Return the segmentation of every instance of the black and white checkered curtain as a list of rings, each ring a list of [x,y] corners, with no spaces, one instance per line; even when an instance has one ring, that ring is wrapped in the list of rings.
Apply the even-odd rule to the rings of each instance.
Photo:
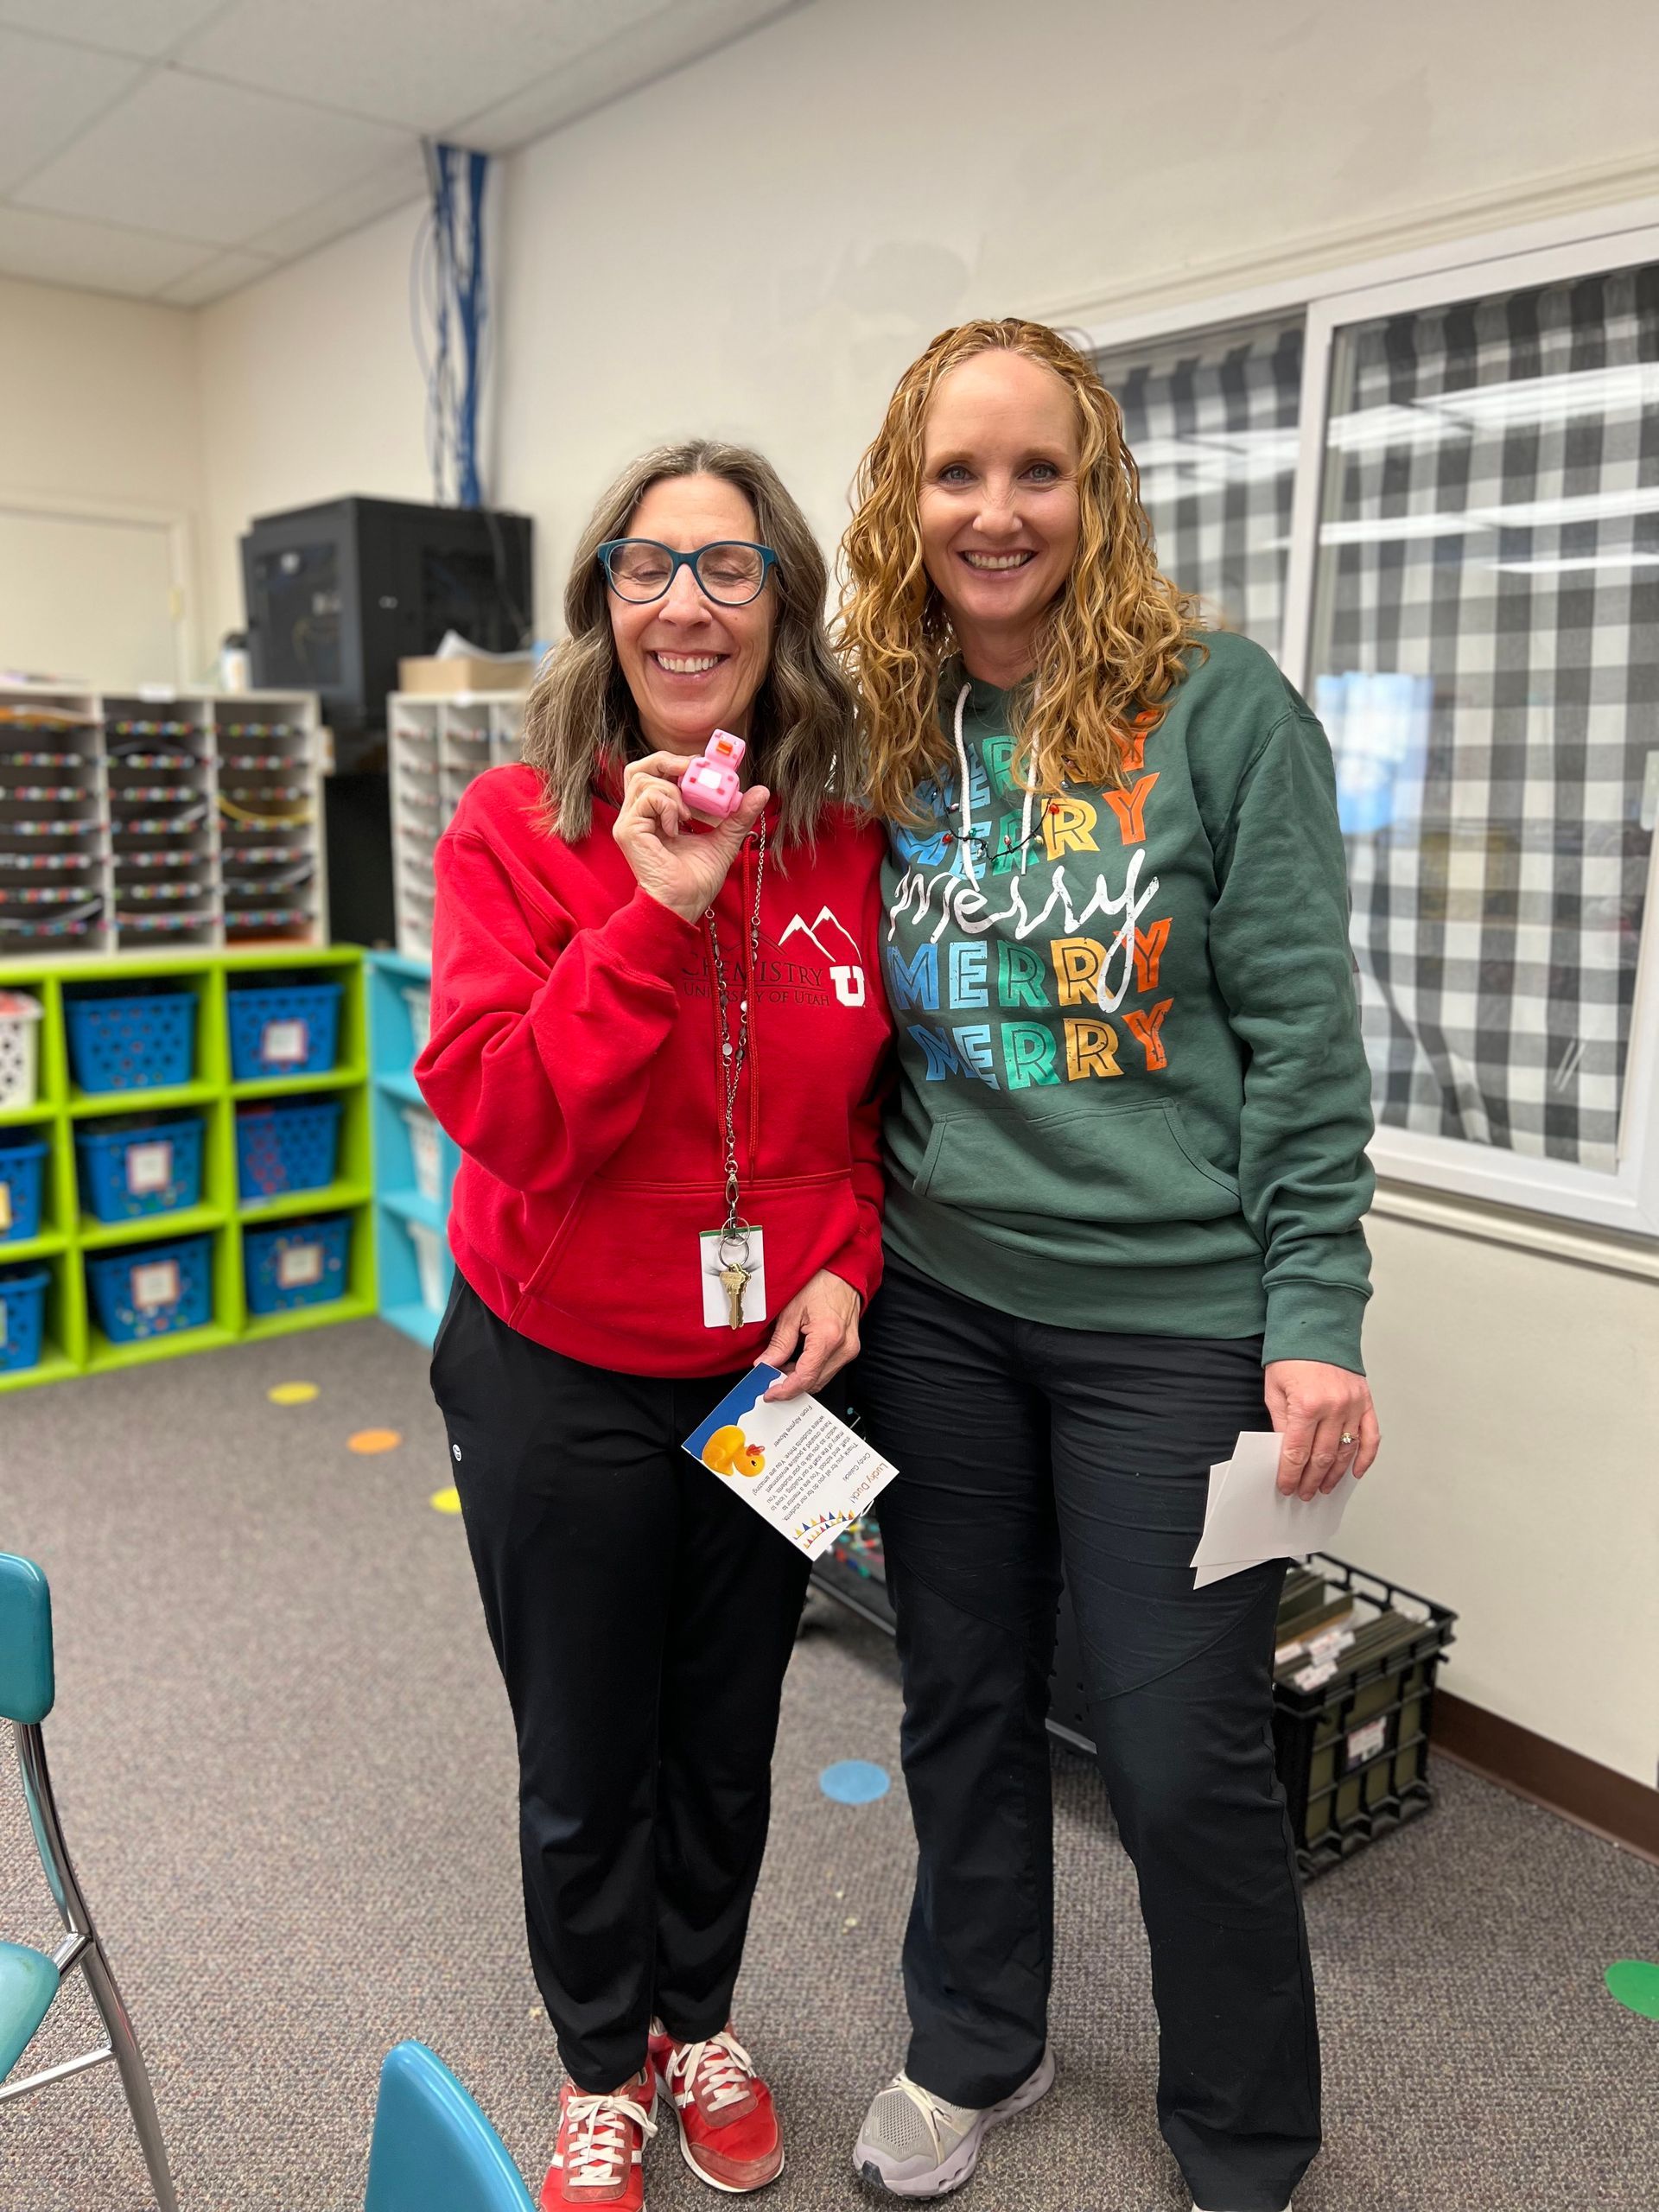
[[[1651,834],[1642,827],[1643,782],[1659,738],[1659,267],[1652,266],[1379,320],[1342,334],[1333,390],[1316,642],[1315,701],[1334,742],[1348,842],[1363,1020],[1382,1122],[1609,1173],[1614,1166]]]
[[[1287,542],[1294,483],[1304,327],[1295,320],[1192,335],[1141,353],[1097,357],[1101,373],[1122,407],[1128,442],[1141,471],[1143,499],[1155,531],[1160,567],[1182,587],[1202,596],[1211,614],[1278,653],[1281,639]]]

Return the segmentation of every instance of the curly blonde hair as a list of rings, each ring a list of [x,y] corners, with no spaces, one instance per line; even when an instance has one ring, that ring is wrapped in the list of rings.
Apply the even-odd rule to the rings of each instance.
[[[541,776],[547,826],[566,842],[576,842],[591,830],[593,792],[615,797],[624,764],[650,750],[616,652],[609,616],[607,581],[596,557],[601,543],[625,534],[645,493],[664,480],[694,476],[718,477],[744,494],[755,515],[760,538],[779,556],[767,589],[776,595],[776,613],[769,666],[753,707],[750,743],[754,773],[779,796],[780,841],[812,842],[825,809],[838,795],[855,712],[849,685],[828,644],[823,614],[829,576],[823,556],[801,510],[767,461],[753,450],[720,441],[696,439],[653,448],[633,461],[600,499],[574,552],[563,600],[568,634],[550,657],[527,698],[522,759]]]
[[[898,381],[880,432],[862,458],[855,488],[855,512],[842,543],[838,645],[861,697],[861,796],[877,814],[914,823],[916,785],[950,758],[938,711],[942,668],[957,646],[946,607],[925,569],[918,516],[927,410],[942,378],[968,359],[993,349],[1020,353],[1058,374],[1072,393],[1078,417],[1080,538],[1070,580],[1039,626],[1034,673],[1014,699],[1015,773],[1036,792],[1058,792],[1065,779],[1121,785],[1132,726],[1160,703],[1184,673],[1183,655],[1198,636],[1198,603],[1159,572],[1135,461],[1124,442],[1122,413],[1089,358],[1049,327],[1012,317],[970,321],[942,332]]]

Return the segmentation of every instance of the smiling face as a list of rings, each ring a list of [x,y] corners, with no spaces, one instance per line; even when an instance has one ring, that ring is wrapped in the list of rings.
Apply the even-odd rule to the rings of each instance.
[[[925,567],[944,603],[970,673],[1006,688],[1032,671],[1037,626],[1070,576],[1079,538],[1079,429],[1076,404],[1065,384],[1052,370],[1020,353],[995,348],[974,355],[941,378],[925,419],[918,517]]]
[[[607,592],[608,611],[617,657],[639,713],[643,733],[652,748],[690,756],[700,753],[717,727],[747,740],[753,702],[768,671],[775,618],[775,593],[770,580],[757,598],[741,607],[717,606],[702,593],[688,567],[680,567],[665,597],[641,606]],[[697,475],[661,480],[643,496],[625,531],[685,552],[721,540],[759,541],[754,510],[743,493],[721,477]]]

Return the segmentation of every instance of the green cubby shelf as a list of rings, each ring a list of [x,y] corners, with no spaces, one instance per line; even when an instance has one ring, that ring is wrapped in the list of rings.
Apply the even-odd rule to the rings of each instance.
[[[0,1110],[0,1128],[34,1127],[48,1143],[41,1235],[0,1246],[0,1266],[37,1261],[49,1271],[42,1357],[30,1369],[0,1372],[0,1391],[99,1373],[370,1315],[378,1310],[365,956],[358,947],[277,944],[148,956],[35,957],[0,961],[0,988],[28,991],[41,1002],[39,1090],[34,1103]],[[64,1009],[66,995],[137,980],[188,984],[199,999],[192,1079],[186,1084],[92,1095],[71,1082]],[[75,1134],[91,1118],[120,1119],[177,1109],[198,1112],[204,1124],[201,1200],[196,1206],[112,1224],[100,1223],[83,1208],[75,1155]],[[211,1319],[203,1325],[128,1344],[111,1343],[98,1326],[92,1310],[86,1258],[202,1233],[213,1238]],[[336,1067],[324,1073],[232,1082],[227,1013],[229,985],[264,975],[336,978],[342,986]],[[326,1188],[245,1200],[238,1187],[235,1115],[239,1103],[310,1095],[340,1096],[342,1108],[337,1176]],[[243,1241],[246,1231],[314,1214],[349,1217],[347,1286],[342,1297],[263,1318],[247,1312]]]

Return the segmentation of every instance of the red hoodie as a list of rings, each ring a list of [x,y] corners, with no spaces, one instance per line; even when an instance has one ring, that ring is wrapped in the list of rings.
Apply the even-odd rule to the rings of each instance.
[[[414,1070],[423,1096],[464,1154],[451,1203],[450,1245],[461,1273],[494,1313],[527,1337],[594,1366],[655,1376],[703,1376],[742,1367],[763,1349],[771,1325],[705,1325],[699,1236],[725,1220],[720,1022],[706,924],[691,925],[639,889],[613,835],[616,807],[596,797],[592,832],[569,846],[543,827],[538,776],[517,765],[493,769],[471,784],[437,849],[431,1036]],[[734,999],[748,985],[752,1040],[735,1114],[743,1217],[763,1230],[767,1306],[773,1318],[821,1268],[834,1270],[868,1300],[880,1274],[880,1089],[890,1026],[877,955],[882,832],[847,810],[830,810],[815,850],[769,844],[762,890],[759,978],[747,974],[757,841],[748,840],[714,908]]]

